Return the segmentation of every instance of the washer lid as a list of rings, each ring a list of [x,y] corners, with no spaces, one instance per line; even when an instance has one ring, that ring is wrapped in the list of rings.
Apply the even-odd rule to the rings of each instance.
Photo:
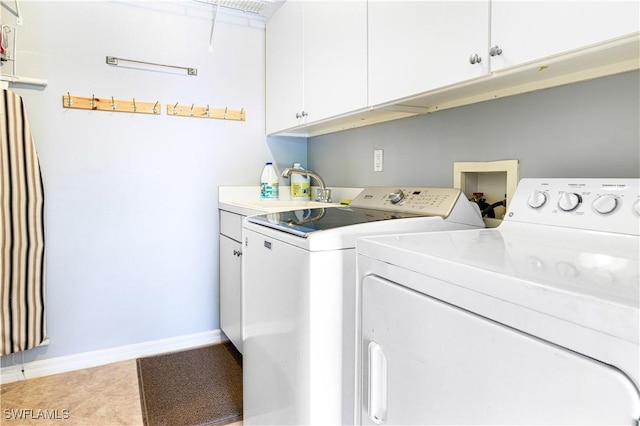
[[[248,217],[247,221],[305,238],[314,232],[373,222],[406,218],[424,217],[424,214],[420,214],[348,207],[330,207],[326,208],[301,209],[290,211],[257,215]]]

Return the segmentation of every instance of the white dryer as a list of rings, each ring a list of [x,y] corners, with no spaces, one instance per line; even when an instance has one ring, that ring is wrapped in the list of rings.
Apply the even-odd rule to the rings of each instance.
[[[640,282],[640,179],[523,179],[519,184],[502,225],[492,229],[362,238],[357,244],[358,306],[358,395],[360,424],[636,424],[640,418]]]
[[[478,207],[469,202],[459,190],[448,188],[408,188],[370,187],[364,189],[349,206],[309,209],[247,217],[243,225],[243,424],[355,424],[355,285],[355,243],[357,237],[397,233],[471,229],[484,226]]]

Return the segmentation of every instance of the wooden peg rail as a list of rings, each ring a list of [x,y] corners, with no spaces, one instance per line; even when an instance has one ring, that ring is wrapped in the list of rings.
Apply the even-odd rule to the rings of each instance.
[[[209,108],[209,106],[179,105],[178,103],[175,104],[167,104],[167,115],[174,116],[180,116],[200,118],[205,118],[229,120],[242,121],[246,121],[246,112],[244,109],[238,110],[233,110],[226,108]]]
[[[94,96],[88,97],[73,96],[68,94],[62,96],[63,108],[70,108],[104,111],[138,113],[161,115],[161,104],[158,102],[144,102],[138,101],[133,98],[127,100],[113,99],[113,97],[105,98],[99,98]]]
[[[113,97],[105,98],[100,98],[93,95],[89,97],[73,96],[68,93],[62,96],[62,103],[64,108],[71,108],[102,111],[122,112],[152,114],[157,115],[161,115],[161,104],[158,102],[144,102],[138,101],[133,98],[129,100],[115,99]],[[246,112],[244,109],[238,110],[234,110],[226,108],[210,108],[209,106],[181,105],[176,103],[166,105],[166,111],[167,115],[189,117],[218,119],[240,121],[246,121]]]

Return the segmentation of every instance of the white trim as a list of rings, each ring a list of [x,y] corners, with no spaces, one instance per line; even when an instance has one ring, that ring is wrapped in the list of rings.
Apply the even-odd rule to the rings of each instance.
[[[48,85],[48,80],[39,78],[24,77],[16,75],[10,75],[0,74],[0,81],[10,83],[22,84],[27,85],[33,85],[45,87]]]
[[[106,349],[35,361],[19,365],[13,365],[0,368],[0,384],[4,384],[22,380],[30,379],[92,367],[168,352],[187,349],[194,347],[221,342],[227,340],[220,329],[210,331],[139,343]]]

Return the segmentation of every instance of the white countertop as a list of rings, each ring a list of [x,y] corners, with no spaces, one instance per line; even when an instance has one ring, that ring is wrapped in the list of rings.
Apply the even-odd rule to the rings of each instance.
[[[340,200],[351,200],[364,188],[353,188],[331,187],[333,203],[323,203],[312,201],[291,200],[289,186],[280,186],[280,200],[260,200],[260,186],[220,186],[218,194],[218,203],[219,209],[246,216],[264,213],[269,213],[308,208],[316,208],[340,205]],[[312,187],[312,193],[315,193],[315,187]]]

